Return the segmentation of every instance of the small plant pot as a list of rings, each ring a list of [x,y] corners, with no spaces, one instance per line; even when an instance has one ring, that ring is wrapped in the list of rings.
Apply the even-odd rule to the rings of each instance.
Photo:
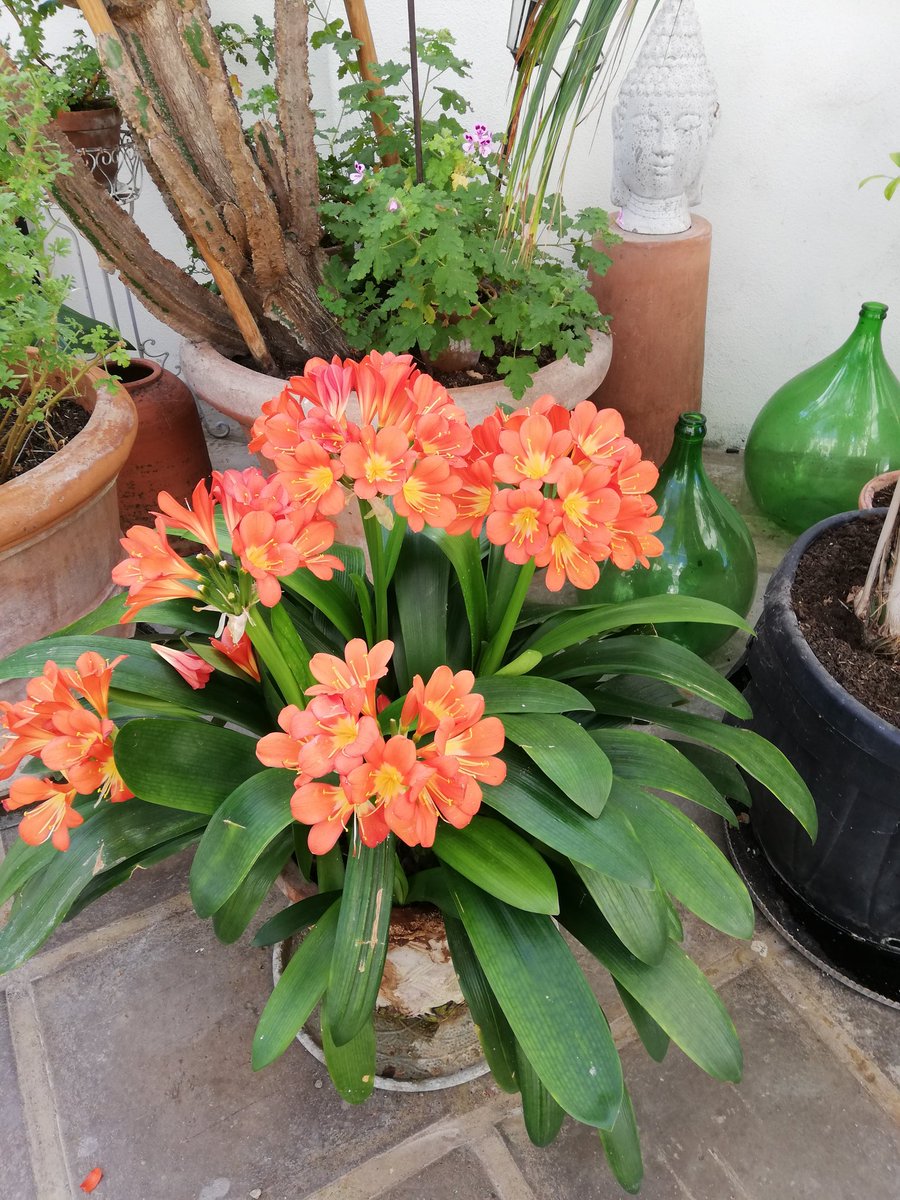
[[[818,915],[846,933],[882,951],[900,954],[900,729],[877,716],[833,679],[816,657],[802,633],[792,601],[792,586],[800,559],[815,540],[837,525],[859,519],[856,513],[844,513],[818,523],[798,539],[770,581],[755,635],[733,676],[753,710],[753,720],[745,724],[781,750],[805,780],[815,800],[819,819],[819,834],[814,844],[790,814],[756,781],[748,778],[753,801],[750,816],[751,826],[772,868],[793,894]]]
[[[96,108],[58,112],[55,120],[75,149],[79,150],[87,165],[91,168],[94,179],[108,191],[112,191],[116,180],[122,124],[122,116],[118,107],[112,105]]]
[[[488,1073],[473,1020],[460,992],[440,912],[427,906],[396,907],[392,912],[387,956],[374,1016],[376,1040],[376,1089],[417,1092],[445,1089],[465,1083]],[[323,1063],[318,1008],[297,1036],[301,1046]],[[288,939],[273,948],[273,981],[277,983],[295,945],[295,939]]]
[[[881,490],[896,484],[900,476],[900,470],[893,470],[881,474],[871,479],[865,484],[860,493],[858,505],[860,510],[871,509],[874,505],[874,497]]]

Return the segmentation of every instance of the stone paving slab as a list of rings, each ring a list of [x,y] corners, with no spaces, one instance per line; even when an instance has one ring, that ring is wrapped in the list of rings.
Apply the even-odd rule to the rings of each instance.
[[[103,1200],[218,1200],[218,1196],[243,1196],[258,1187],[266,1199],[298,1200],[337,1175],[438,1119],[476,1106],[495,1093],[492,1085],[480,1081],[445,1092],[411,1096],[377,1093],[362,1110],[344,1103],[334,1091],[324,1069],[297,1045],[271,1067],[255,1075],[250,1068],[250,1045],[257,1018],[271,990],[270,954],[243,944],[224,948],[192,913],[182,913],[32,982],[54,1094],[44,1099],[58,1110],[63,1152],[71,1177],[80,1179],[96,1164],[106,1172]]]
[[[33,1179],[24,1107],[18,1086],[18,1076],[9,1024],[6,1002],[0,1002],[0,1196],[16,1197],[16,1200],[40,1200]]]
[[[859,1082],[828,1051],[758,969],[749,970],[723,989],[723,997],[734,1019],[745,1050],[745,1076],[739,1087],[708,1078],[674,1047],[662,1064],[653,1063],[638,1045],[625,1050],[622,1058],[643,1137],[646,1174],[641,1196],[646,1200],[831,1200],[895,1200],[900,1193],[900,1131],[888,1115],[864,1092]],[[541,1150],[530,1146],[519,1121],[511,1118],[500,1127],[536,1196],[612,1200],[622,1194],[612,1182],[601,1158],[596,1133],[569,1122],[555,1145]]]
[[[455,1150],[428,1167],[415,1177],[384,1193],[384,1200],[424,1200],[433,1198],[443,1200],[499,1200],[490,1179],[477,1158],[466,1150]]]

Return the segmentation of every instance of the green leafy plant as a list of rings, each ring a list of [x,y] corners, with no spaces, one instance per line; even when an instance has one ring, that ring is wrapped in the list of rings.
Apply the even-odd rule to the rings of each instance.
[[[331,45],[340,56],[341,70],[352,77],[339,92],[345,111],[355,114],[351,128],[327,130],[322,162],[322,223],[333,252],[326,262],[320,298],[339,321],[352,349],[376,345],[395,352],[415,351],[432,361],[456,339],[489,357],[499,355],[498,371],[518,399],[529,385],[543,354],[582,363],[591,344],[588,331],[606,326],[584,284],[588,265],[603,274],[610,261],[590,240],[609,226],[604,211],[591,209],[569,218],[557,196],[548,202],[555,211],[553,246],[538,249],[527,266],[499,237],[503,208],[499,168],[501,145],[481,123],[467,131],[456,117],[471,110],[463,96],[444,82],[445,75],[465,77],[469,65],[454,54],[454,40],[448,30],[419,30],[418,45],[425,76],[422,97],[423,172],[419,180],[415,160],[413,120],[406,101],[390,89],[407,85],[408,67],[397,63],[380,64],[375,75],[381,85],[374,100],[370,98],[371,82],[358,79],[353,56],[358,46],[336,20],[313,37],[313,45]],[[369,117],[374,111],[391,132],[376,140]]]
[[[521,1094],[526,1130],[538,1145],[553,1140],[567,1114],[593,1129],[621,1186],[636,1191],[643,1173],[636,1120],[609,1024],[559,926],[573,935],[611,976],[647,1053],[659,1061],[672,1041],[711,1077],[736,1082],[742,1073],[741,1047],[724,1005],[684,948],[678,904],[727,935],[748,939],[755,924],[749,896],[727,859],[670,795],[735,822],[728,799],[748,800],[737,765],[764,784],[814,837],[817,817],[808,790],[783,755],[757,734],[684,710],[685,694],[746,719],[747,701],[703,660],[654,631],[676,621],[746,626],[739,616],[711,602],[669,594],[618,605],[527,602],[536,566],[552,591],[567,578],[589,589],[607,556],[623,565],[662,552],[648,490],[656,479],[613,413],[585,401],[572,413],[544,397],[529,410],[494,413],[473,430],[445,390],[406,359],[372,353],[359,363],[315,361],[263,410],[252,444],[276,464],[275,474],[230,471],[196,487],[189,508],[162,492],[156,526],[130,528],[113,579],[129,588],[74,625],[0,662],[0,677],[33,678],[25,701],[5,707],[0,779],[35,755],[34,770],[13,781],[7,808],[24,809],[19,839],[0,865],[0,902],[16,897],[0,939],[0,972],[20,965],[65,920],[145,866],[196,843],[190,882],[194,908],[226,943],[243,935],[280,871],[292,860],[316,893],[279,913],[255,932],[256,945],[300,939],[258,1022],[251,1055],[257,1070],[277,1059],[320,1005],[324,1056],[337,1092],[354,1104],[371,1094],[376,1074],[375,1003],[385,966],[392,903],[442,913],[452,960],[498,1086]],[[98,631],[137,616],[173,631],[168,643],[98,637]],[[333,544],[335,518],[348,503],[359,506],[367,548]],[[172,532],[198,543],[198,554],[182,559],[167,539]],[[346,405],[354,390],[362,406],[358,425]]]
[[[69,165],[43,131],[58,83],[40,69],[16,75],[0,72],[0,263],[0,429],[0,484],[12,476],[23,451],[36,429],[42,429],[50,446],[54,446],[54,412],[62,400],[77,394],[81,380],[105,359],[125,363],[128,356],[108,327],[86,324],[70,316],[64,305],[71,289],[71,278],[54,274],[55,263],[68,246],[66,239],[53,239],[46,226],[45,203],[58,177]]]
[[[23,51],[17,60],[25,67],[32,65],[42,66],[54,76],[59,86],[53,90],[57,106],[72,110],[80,110],[108,106],[113,103],[109,86],[97,49],[86,36],[83,28],[76,28],[72,42],[63,53],[53,54],[47,50],[44,36],[45,22],[62,8],[61,0],[45,0],[41,3],[34,3],[30,0],[2,0],[4,6],[16,21],[22,41]]]
[[[884,195],[887,200],[890,200],[900,185],[900,175],[893,177],[883,174],[875,174],[867,177],[860,181],[858,186],[861,188],[873,180],[889,180],[884,188]],[[889,154],[893,165],[900,168],[900,151]]]

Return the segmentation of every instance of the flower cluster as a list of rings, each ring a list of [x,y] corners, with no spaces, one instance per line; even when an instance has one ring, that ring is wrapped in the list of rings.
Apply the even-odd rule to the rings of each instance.
[[[325,553],[334,541],[335,530],[325,505],[298,502],[290,496],[278,476],[266,477],[257,467],[239,471],[214,472],[211,490],[202,480],[193,491],[189,508],[164,492],[159,494],[159,509],[153,528],[133,526],[121,541],[129,556],[113,569],[113,581],[128,588],[129,606],[122,620],[129,621],[146,606],[177,598],[201,599],[205,608],[240,617],[256,600],[269,608],[277,604],[281,596],[280,578],[304,567],[321,579],[328,579],[343,566],[335,556]],[[205,548],[190,563],[176,553],[167,539],[167,527],[184,530]],[[217,518],[220,512],[230,546],[230,553],[222,543]]]
[[[250,449],[274,461],[278,479],[296,504],[318,506],[320,512],[334,515],[344,506],[350,492],[366,502],[392,500],[394,513],[407,519],[410,529],[420,532],[425,525],[445,529],[457,516],[452,496],[461,484],[456,472],[472,449],[472,433],[461,410],[455,405],[446,389],[414,366],[412,356],[372,353],[360,362],[312,359],[302,376],[292,378],[278,397],[263,405],[263,415],[255,422]]]
[[[463,139],[463,149],[466,154],[471,155],[478,154],[482,157],[488,157],[496,148],[493,136],[486,125],[482,123],[475,123],[473,130],[464,132]]]
[[[361,639],[348,642],[343,660],[327,654],[313,655],[310,666],[317,683],[307,690],[311,702],[304,710],[289,705],[278,717],[282,732],[264,736],[257,745],[257,755],[264,764],[297,772],[291,808],[294,819],[311,826],[307,842],[314,855],[328,852],[353,818],[363,843],[373,847],[393,832],[409,846],[432,846],[439,817],[461,829],[470,822],[481,804],[481,783],[497,785],[505,778],[505,764],[497,757],[504,745],[504,729],[498,717],[484,717],[484,698],[472,693],[473,673],[440,666],[426,683],[417,675],[401,709],[398,732],[385,739],[376,718],[388,701],[377,693],[378,681],[385,677],[394,643],[385,640],[368,649]]]
[[[63,776],[63,783],[27,775],[13,780],[4,806],[10,811],[34,804],[21,820],[18,831],[25,842],[34,846],[51,839],[56,849],[65,850],[69,844],[69,829],[83,823],[83,816],[72,806],[76,796],[95,794],[116,803],[133,797],[118,774],[113,757],[115,727],[108,715],[110,677],[125,654],[109,662],[94,652],[86,652],[77,659],[75,669],[63,669],[51,660],[46,663],[42,674],[28,681],[25,700],[15,703],[0,700],[0,723],[7,737],[0,753],[0,780],[9,778],[27,756],[39,758],[49,772]]]

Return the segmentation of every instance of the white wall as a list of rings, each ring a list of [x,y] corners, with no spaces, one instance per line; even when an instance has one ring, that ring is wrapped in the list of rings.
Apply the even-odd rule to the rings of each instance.
[[[896,84],[900,46],[900,4],[895,0],[753,0],[696,0],[711,65],[719,85],[722,116],[709,158],[701,212],[714,226],[704,397],[713,442],[740,445],[760,407],[777,386],[836,347],[850,331],[861,300],[880,299],[895,308],[885,327],[886,354],[900,373],[900,195],[888,204],[875,183],[859,192],[857,182],[870,173],[889,170],[888,152],[900,149],[900,93]],[[469,92],[477,118],[502,128],[512,62],[504,44],[509,13],[508,0],[417,0],[419,25],[452,28],[461,54],[474,62]],[[608,111],[581,131],[564,187],[569,205],[608,204],[611,156]],[[407,39],[406,0],[368,0],[378,54],[399,56]],[[147,198],[140,215],[145,228],[160,250],[172,249],[171,225],[160,205]],[[271,14],[271,0],[211,0],[215,18],[249,21],[251,13]],[[335,89],[324,62],[316,62],[316,104],[330,109]],[[61,46],[72,15],[58,18]],[[329,0],[331,16],[343,14],[343,4]],[[650,0],[640,0],[639,21],[648,10]]]

